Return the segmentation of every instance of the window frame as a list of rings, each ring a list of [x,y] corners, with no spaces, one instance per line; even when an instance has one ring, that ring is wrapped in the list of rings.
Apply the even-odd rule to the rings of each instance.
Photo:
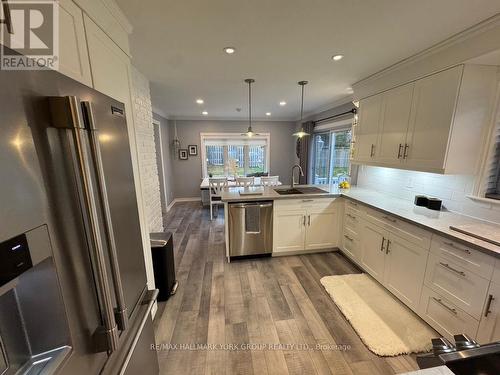
[[[207,157],[205,142],[205,140],[215,139],[219,139],[242,140],[248,139],[248,137],[239,133],[223,132],[218,133],[200,133],[200,150],[202,169],[202,178],[208,178]],[[265,166],[266,172],[270,173],[271,168],[270,161],[270,152],[271,140],[270,133],[260,133],[257,135],[255,135],[250,139],[265,140],[266,144],[265,151]]]
[[[314,136],[317,134],[323,134],[328,133],[331,143],[332,141],[332,133],[350,130],[351,132],[351,139],[349,153],[349,169],[348,175],[351,182],[355,181],[357,177],[357,168],[353,168],[351,153],[352,153],[352,145],[354,141],[354,135],[355,117],[353,116],[348,118],[344,118],[336,121],[330,122],[316,126],[314,128],[311,141],[312,145],[310,153],[309,176],[309,181],[314,184],[314,178],[316,149],[316,145],[314,141]],[[329,171],[332,167],[331,161],[334,148],[330,144],[330,154]]]

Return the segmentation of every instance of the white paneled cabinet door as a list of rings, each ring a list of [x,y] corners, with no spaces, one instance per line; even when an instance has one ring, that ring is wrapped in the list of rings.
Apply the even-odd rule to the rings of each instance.
[[[428,251],[404,240],[395,235],[391,234],[389,241],[386,245],[386,258],[384,278],[384,285],[389,290],[408,306],[416,312],[420,300],[421,292],[424,280],[428,255]]]
[[[309,209],[307,213],[305,249],[310,250],[332,248],[338,246],[338,230],[336,226],[338,222],[337,217],[337,212],[333,210]]]
[[[413,103],[409,129],[406,142],[408,146],[405,151],[407,168],[441,171],[444,169],[445,158],[450,131],[454,116],[463,68],[462,65],[457,67],[435,74],[415,82]]]
[[[376,157],[377,161],[390,165],[397,165],[403,158],[406,137],[410,116],[414,85],[414,82],[394,89],[390,90],[383,94],[382,112],[380,130],[376,150]]]
[[[375,157],[380,121],[382,102],[382,95],[380,94],[360,100],[359,115],[359,120],[356,131],[355,140],[354,161],[370,161]]]
[[[496,341],[500,341],[500,284],[492,282],[490,285],[485,306],[478,331],[477,340],[479,343],[483,344]]]
[[[306,214],[304,210],[280,210],[275,212],[274,218],[273,247],[273,252],[277,253],[280,252],[285,252],[300,251],[304,249],[306,226]]]
[[[360,232],[361,244],[361,265],[369,274],[382,283],[384,274],[385,264],[385,247],[389,233],[389,232],[382,228],[364,220],[362,222],[362,228]]]
[[[90,65],[82,11],[72,0],[59,0],[59,71],[63,74],[80,82],[88,86],[92,87],[92,81]]]

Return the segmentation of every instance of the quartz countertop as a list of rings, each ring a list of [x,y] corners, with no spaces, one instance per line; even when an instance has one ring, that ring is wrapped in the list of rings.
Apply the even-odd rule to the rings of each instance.
[[[425,207],[416,206],[413,202],[388,196],[372,190],[357,188],[341,191],[341,196],[375,208],[393,215],[399,218],[410,222],[441,235],[473,247],[478,250],[494,256],[500,258],[500,247],[493,244],[459,232],[450,229],[450,226],[456,226],[472,224],[491,227],[491,223],[445,210],[439,211],[430,210]]]
[[[241,187],[230,187],[221,193],[221,200],[224,202],[243,202],[268,200],[289,199],[320,198],[337,197],[341,196],[338,188],[329,188],[328,186],[320,185],[295,185],[294,188],[307,187],[316,187],[325,191],[324,193],[306,193],[302,194],[282,195],[278,194],[274,189],[287,189],[291,187],[283,185],[281,186],[265,186]],[[255,196],[251,194],[255,192]]]
[[[500,246],[495,245],[450,229],[450,226],[473,225],[479,225],[483,224],[491,227],[491,223],[445,210],[435,211],[422,207],[415,206],[414,202],[388,196],[376,191],[354,187],[350,189],[340,189],[323,185],[296,185],[296,187],[308,187],[315,186],[326,191],[324,194],[313,194],[279,195],[274,189],[286,189],[290,186],[271,187],[271,186],[243,188],[239,187],[230,188],[221,194],[222,201],[228,203],[285,199],[324,198],[341,196],[393,215],[401,219],[412,223],[438,234],[465,244],[500,259]],[[241,195],[240,192],[247,193],[261,193],[258,195]]]

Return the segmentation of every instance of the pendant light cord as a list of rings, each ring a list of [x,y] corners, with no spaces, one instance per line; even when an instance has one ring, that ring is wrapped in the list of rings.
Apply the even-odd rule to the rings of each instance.
[[[251,130],[252,122],[252,109],[251,92],[251,85],[252,83],[249,79],[248,83],[249,87],[249,127]]]
[[[303,112],[304,96],[304,85],[301,85],[301,122],[302,124],[303,116]]]

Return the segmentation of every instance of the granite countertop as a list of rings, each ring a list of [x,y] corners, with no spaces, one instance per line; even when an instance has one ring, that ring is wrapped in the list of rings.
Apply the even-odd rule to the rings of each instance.
[[[500,247],[490,243],[450,229],[450,226],[456,226],[472,224],[479,225],[483,224],[491,226],[491,223],[486,222],[467,216],[444,210],[440,211],[435,211],[422,207],[415,206],[413,202],[388,196],[376,191],[354,187],[347,190],[341,190],[336,187],[330,187],[322,185],[315,186],[324,190],[325,194],[311,194],[281,195],[275,192],[274,188],[285,189],[290,186],[271,187],[267,186],[263,187],[237,188],[239,187],[230,188],[222,193],[221,200],[226,203],[285,199],[324,198],[342,196],[393,215],[403,220],[410,222],[441,235],[473,247],[478,250],[494,256],[500,258]],[[260,195],[240,195],[240,192],[260,192]],[[298,187],[310,187],[315,185],[295,185]]]

